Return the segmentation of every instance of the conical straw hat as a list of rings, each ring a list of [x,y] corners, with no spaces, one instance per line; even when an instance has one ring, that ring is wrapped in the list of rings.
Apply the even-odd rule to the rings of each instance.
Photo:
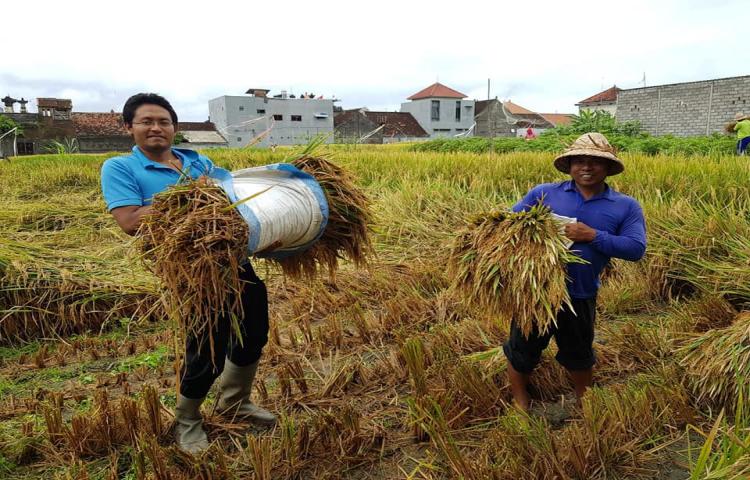
[[[603,158],[609,160],[609,164],[608,175],[615,175],[624,171],[624,164],[616,155],[616,150],[610,144],[604,135],[596,132],[592,132],[582,135],[561,154],[554,159],[554,166],[560,171],[566,173],[570,172],[570,158],[583,156]]]

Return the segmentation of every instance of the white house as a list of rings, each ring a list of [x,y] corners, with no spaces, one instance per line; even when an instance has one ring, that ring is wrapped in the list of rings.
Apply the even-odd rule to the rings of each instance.
[[[401,112],[410,112],[420,125],[432,138],[441,137],[452,137],[458,134],[473,135],[469,131],[474,124],[474,116],[475,100],[464,100],[467,96],[440,83],[436,83],[407,98],[411,101],[401,104]]]
[[[215,124],[217,129],[227,140],[230,147],[239,147],[246,146],[265,133],[257,145],[261,146],[305,144],[312,138],[320,134],[330,134],[327,143],[332,142],[334,125],[333,118],[333,100],[319,98],[299,98],[284,91],[272,97],[268,96],[269,89],[248,89],[245,96],[223,96],[209,100],[209,110],[210,120]]]

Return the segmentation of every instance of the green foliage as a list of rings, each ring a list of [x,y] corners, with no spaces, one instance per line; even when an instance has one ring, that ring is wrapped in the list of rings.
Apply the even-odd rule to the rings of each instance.
[[[177,145],[186,141],[186,139],[183,133],[178,131],[178,133],[177,131],[173,140],[173,145]]]
[[[55,140],[50,141],[46,148],[47,152],[60,155],[63,154],[70,154],[79,152],[79,144],[77,138],[69,138],[65,137],[62,142]]]
[[[0,115],[0,135],[18,127],[17,133],[20,135],[23,133],[23,129],[13,120],[3,115]]]
[[[561,152],[577,138],[579,133],[561,134],[558,128],[543,132],[537,139],[529,140],[520,138],[500,137],[491,139],[480,137],[461,139],[448,139],[440,138],[411,146],[412,151],[429,152],[454,153],[461,152],[474,153],[545,152]],[[706,137],[695,137],[679,138],[670,136],[654,137],[644,134],[634,136],[619,134],[610,134],[606,136],[611,144],[621,152],[641,153],[650,156],[660,154],[679,156],[707,156],[714,157],[733,154],[735,150],[735,139],[718,134]]]
[[[574,115],[570,125],[558,127],[554,129],[557,134],[562,135],[568,135],[575,134],[580,135],[589,132],[598,132],[607,135],[614,135],[635,136],[640,134],[642,130],[640,122],[633,121],[618,123],[615,118],[611,113],[601,110],[583,111],[578,115]]]

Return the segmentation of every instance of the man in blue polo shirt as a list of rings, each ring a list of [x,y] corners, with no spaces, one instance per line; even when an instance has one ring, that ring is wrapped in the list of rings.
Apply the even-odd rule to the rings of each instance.
[[[209,447],[203,425],[200,407],[213,383],[220,374],[218,411],[233,417],[245,417],[257,423],[271,425],[275,423],[274,415],[251,402],[249,397],[263,347],[267,344],[268,324],[268,304],[266,287],[248,263],[241,268],[240,277],[243,283],[242,300],[244,316],[241,320],[241,339],[230,333],[229,318],[221,319],[213,335],[215,347],[212,355],[210,343],[199,338],[188,338],[181,373],[180,391],[177,398],[175,412],[175,434],[177,445],[182,449],[191,453],[198,453]],[[136,234],[142,217],[152,211],[153,196],[178,182],[183,174],[196,178],[211,175],[214,165],[208,158],[191,150],[172,148],[178,124],[177,115],[168,101],[159,95],[140,93],[129,98],[123,108],[123,122],[136,143],[130,155],[111,158],[104,163],[101,174],[102,190],[108,209],[122,229],[130,235]]]
[[[558,183],[543,184],[532,188],[520,202],[512,208],[517,212],[527,209],[541,201],[556,214],[577,219],[576,223],[567,223],[564,228],[566,237],[574,242],[570,248],[586,260],[588,264],[571,264],[568,268],[568,288],[573,309],[564,308],[557,314],[557,326],[541,336],[535,328],[527,339],[512,321],[509,338],[503,347],[508,363],[509,378],[515,403],[523,410],[528,410],[530,401],[527,389],[530,375],[541,359],[542,352],[548,345],[550,338],[554,336],[559,349],[555,359],[568,370],[573,381],[578,401],[592,382],[592,368],[595,362],[593,347],[596,297],[600,283],[599,276],[612,257],[636,262],[644,255],[646,247],[645,223],[641,207],[635,199],[615,191],[604,182],[607,176],[619,174],[625,167],[605,137],[598,133],[589,133],[581,136],[562,154],[553,161],[557,169],[571,176],[571,180]]]

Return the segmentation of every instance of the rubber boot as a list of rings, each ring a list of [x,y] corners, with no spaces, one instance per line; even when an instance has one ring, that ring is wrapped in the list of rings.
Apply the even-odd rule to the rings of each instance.
[[[209,445],[206,433],[203,429],[203,419],[200,411],[200,407],[205,398],[197,399],[191,399],[178,394],[176,402],[175,413],[175,439],[178,447],[184,451],[193,454],[199,454],[208,449]]]
[[[245,367],[236,366],[227,358],[219,383],[219,399],[217,410],[221,415],[229,417],[239,417],[246,418],[255,423],[266,426],[273,426],[276,422],[276,417],[270,412],[252,403],[250,397],[252,386],[257,370],[259,361]]]

